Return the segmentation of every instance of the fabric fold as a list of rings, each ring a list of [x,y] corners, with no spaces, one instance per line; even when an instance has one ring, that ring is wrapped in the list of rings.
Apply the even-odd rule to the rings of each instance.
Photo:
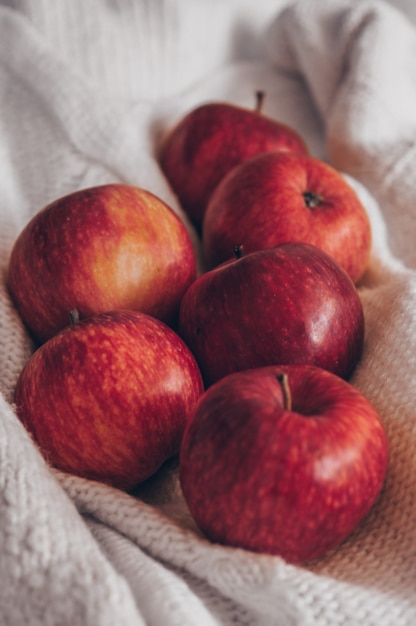
[[[414,376],[416,365],[416,261],[413,199],[415,184],[416,85],[414,72],[415,28],[406,17],[382,1],[332,0],[281,2],[258,4],[268,22],[264,56],[254,60],[226,55],[229,28],[218,31],[221,61],[214,67],[208,49],[199,49],[199,72],[181,76],[181,89],[145,97],[111,97],[57,53],[35,20],[25,17],[25,2],[0,5],[0,200],[0,392],[0,620],[1,624],[127,626],[170,624],[288,626],[356,626],[411,626],[415,623],[416,473],[414,454],[416,435]],[[351,382],[371,399],[385,423],[391,448],[387,480],[374,509],[350,538],[325,556],[301,567],[289,566],[282,559],[211,544],[196,530],[182,496],[175,462],[130,494],[50,469],[13,412],[13,390],[18,374],[34,348],[7,292],[7,262],[15,237],[31,216],[48,202],[77,189],[107,182],[124,182],[145,187],[169,203],[186,222],[199,253],[199,242],[157,163],[157,149],[164,132],[192,106],[214,98],[249,106],[256,88],[267,89],[266,113],[294,126],[303,135],[315,157],[324,158],[346,175],[370,214],[373,234],[372,260],[359,288],[366,320],[365,352]],[[168,23],[158,25],[151,42],[144,23],[139,25],[143,49],[156,46]],[[168,22],[190,26],[184,15],[186,2],[171,3]],[[236,24],[246,23],[248,12],[230,0],[226,13]],[[141,0],[143,12],[130,13],[131,19],[152,11],[153,3]],[[74,2],[71,9],[82,17],[81,4]],[[112,3],[112,11],[123,11],[123,3]],[[216,24],[205,24],[214,34]],[[131,65],[125,73],[132,81]],[[166,14],[157,7],[159,20]]]

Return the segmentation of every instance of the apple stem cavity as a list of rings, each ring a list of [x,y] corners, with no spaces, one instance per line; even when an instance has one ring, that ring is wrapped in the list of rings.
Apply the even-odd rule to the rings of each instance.
[[[244,246],[241,244],[236,244],[234,247],[234,255],[236,259],[239,259],[243,257],[244,255]]]
[[[265,95],[264,91],[260,90],[256,91],[256,103],[255,110],[258,114],[262,112]]]
[[[71,309],[68,314],[69,318],[69,322],[71,326],[72,326],[78,323],[80,318],[79,313],[79,311],[75,308],[73,309]]]
[[[305,191],[303,195],[307,208],[311,209],[316,208],[322,205],[323,201],[323,200],[322,196],[310,191]]]
[[[288,375],[285,373],[280,373],[276,377],[278,381],[281,386],[283,394],[283,406],[284,410],[288,411],[292,411],[292,399]]]

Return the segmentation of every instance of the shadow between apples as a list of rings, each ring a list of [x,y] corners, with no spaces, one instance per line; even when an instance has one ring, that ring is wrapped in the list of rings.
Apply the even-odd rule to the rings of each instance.
[[[181,526],[192,530],[201,537],[204,537],[193,520],[186,503],[181,490],[179,478],[179,457],[175,456],[165,462],[157,472],[145,481],[135,487],[129,494],[158,509]]]

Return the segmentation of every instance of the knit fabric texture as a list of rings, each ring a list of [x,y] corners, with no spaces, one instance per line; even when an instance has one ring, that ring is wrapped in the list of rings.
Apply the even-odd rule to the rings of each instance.
[[[151,625],[246,626],[413,626],[416,622],[416,304],[416,81],[414,16],[380,0],[257,0],[196,1],[186,0],[56,0],[2,0],[0,4],[0,464],[0,626],[130,626]],[[18,375],[34,348],[6,288],[8,258],[16,237],[32,215],[52,200],[78,189],[109,182],[123,182],[148,189],[166,201],[185,221],[200,259],[198,239],[156,162],[159,143],[171,126],[196,104],[219,99],[252,108],[256,89],[267,92],[263,112],[294,127],[305,139],[313,155],[340,169],[359,195],[371,219],[373,243],[370,265],[359,286],[366,322],[364,353],[351,382],[373,402],[385,425],[390,447],[389,468],[381,495],[367,518],[343,544],[306,566],[287,565],[282,559],[209,543],[196,529],[181,495],[176,462],[169,463],[133,495],[50,468],[14,413],[13,393]]]

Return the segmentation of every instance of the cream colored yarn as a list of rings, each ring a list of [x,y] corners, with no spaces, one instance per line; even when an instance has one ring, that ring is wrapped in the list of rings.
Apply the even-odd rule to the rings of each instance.
[[[381,1],[350,0],[248,1],[135,0],[99,2],[9,0],[0,4],[0,626],[115,626],[164,625],[229,626],[413,626],[416,621],[416,319],[416,157],[416,31],[411,19]],[[5,288],[8,255],[17,234],[31,216],[46,203],[72,190],[115,180],[145,187],[164,198],[187,221],[154,159],[159,141],[168,126],[196,103],[219,98],[249,106],[258,87],[267,91],[265,112],[293,125],[306,139],[313,153],[344,171],[360,195],[371,217],[374,239],[371,264],[360,288],[366,319],[365,350],[352,382],[375,404],[385,424],[390,444],[390,466],[382,495],[364,523],[340,547],[306,567],[289,566],[280,559],[209,544],[195,529],[181,496],[175,464],[170,464],[133,497],[107,487],[50,470],[12,411],[14,382],[33,348]]]

